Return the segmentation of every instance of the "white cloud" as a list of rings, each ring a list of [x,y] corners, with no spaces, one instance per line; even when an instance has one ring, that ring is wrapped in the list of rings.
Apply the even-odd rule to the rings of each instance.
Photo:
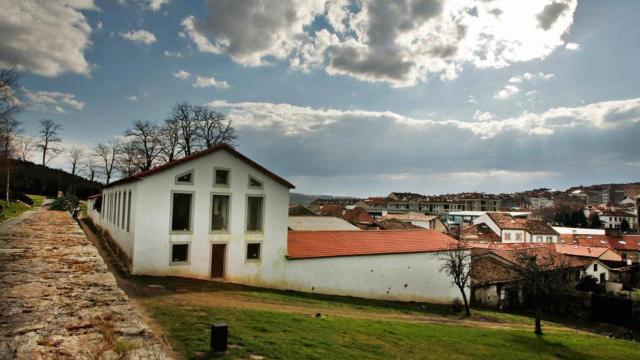
[[[139,45],[148,45],[153,44],[157,40],[154,34],[148,31],[144,30],[136,30],[120,33],[120,36],[125,39],[133,42]]]
[[[178,71],[173,73],[173,75],[174,77],[179,79],[183,79],[183,80],[188,78],[192,75],[190,73],[184,70],[180,70]]]
[[[103,23],[102,21],[98,21],[96,24],[96,29],[98,30],[102,30],[103,28]]]
[[[576,43],[570,43],[572,42],[565,44],[565,48],[569,50],[573,50],[574,51],[579,50],[580,46],[580,44]]]
[[[42,76],[53,77],[67,72],[85,75],[89,76],[91,68],[84,55],[85,50],[91,46],[90,36],[92,29],[81,11],[98,10],[92,0],[47,1],[25,0],[3,0],[0,13],[0,68],[15,66],[22,70],[29,71]]]
[[[494,98],[501,100],[503,100],[509,98],[514,95],[520,92],[520,88],[519,87],[514,85],[509,84],[504,86],[504,88],[500,90],[495,94],[494,93]]]
[[[551,73],[546,73],[542,72],[534,73],[525,72],[524,74],[512,76],[508,81],[507,85],[503,86],[505,87],[494,94],[494,98],[501,100],[507,99],[520,92],[523,86],[527,85],[532,82],[539,81],[547,81],[555,77],[555,75]],[[530,98],[538,92],[534,90],[533,91],[529,91],[525,94]]]
[[[198,88],[203,88],[214,87],[222,89],[226,89],[230,88],[230,86],[226,81],[222,81],[218,80],[213,77],[196,76],[195,82],[193,83],[193,87]]]
[[[134,102],[138,101],[138,97],[135,95],[130,96],[126,97],[127,100],[133,102]]]
[[[180,52],[174,52],[165,50],[164,53],[165,57],[174,58],[182,58],[183,56],[184,55]]]
[[[159,10],[162,6],[169,3],[169,0],[146,0],[147,3],[150,10],[155,11]]]
[[[75,110],[83,110],[85,103],[77,99],[75,94],[52,91],[35,91],[25,90],[24,94],[27,101],[27,106],[29,110],[44,112],[51,112],[64,113]]]
[[[280,129],[286,135],[311,134],[341,123],[356,122],[363,127],[369,126],[378,121],[389,121],[399,134],[433,130],[438,129],[450,132],[451,136],[457,136],[456,130],[466,131],[482,139],[490,139],[504,133],[515,132],[527,135],[542,136],[553,135],[557,130],[582,128],[603,129],[621,128],[640,123],[640,98],[624,100],[600,102],[573,108],[563,107],[550,109],[540,114],[526,112],[516,117],[502,119],[498,119],[491,113],[476,112],[473,117],[475,121],[420,119],[405,116],[388,111],[382,112],[359,110],[345,110],[304,107],[287,104],[279,104],[259,102],[243,102],[233,103],[222,100],[216,100],[209,103],[210,107],[227,109],[230,117],[237,127],[254,128],[267,128]]]
[[[264,65],[280,60],[287,60],[292,68],[306,71],[312,68],[324,69],[328,74],[345,75],[366,81],[381,81],[390,83],[394,86],[408,86],[435,76],[445,79],[454,79],[467,63],[479,68],[499,68],[508,66],[512,63],[544,58],[557,48],[566,45],[560,37],[571,28],[577,0],[533,0],[524,2],[503,0],[485,1],[460,0],[447,2],[408,0],[390,2],[382,0],[365,0],[352,7],[347,0],[292,0],[280,1],[258,0],[238,2],[207,0],[208,16],[202,20],[190,15],[182,20],[183,31],[201,52],[227,55],[240,64],[252,66]],[[312,30],[311,25],[317,17],[326,19],[326,27]]]

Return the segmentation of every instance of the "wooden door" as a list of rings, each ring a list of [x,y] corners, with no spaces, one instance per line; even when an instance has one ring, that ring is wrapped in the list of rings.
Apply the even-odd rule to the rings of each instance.
[[[224,277],[225,262],[226,244],[212,244],[211,268],[211,278],[220,278]]]

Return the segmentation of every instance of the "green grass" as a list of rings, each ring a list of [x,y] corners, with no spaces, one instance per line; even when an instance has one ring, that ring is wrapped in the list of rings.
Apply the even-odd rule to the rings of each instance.
[[[46,198],[46,196],[42,195],[26,195],[33,200],[33,207],[41,207],[43,203]]]
[[[327,317],[317,318],[312,316],[269,311],[225,308],[176,306],[155,298],[146,303],[147,309],[166,331],[174,349],[192,359],[199,352],[205,352],[209,350],[210,323],[224,320],[229,326],[229,341],[231,348],[224,358],[248,358],[251,353],[275,359],[385,359],[393,358],[414,359],[628,359],[640,353],[640,346],[634,343],[583,333],[553,330],[538,338],[530,330],[479,328],[450,325],[418,324],[395,321],[378,321],[339,317]]]
[[[3,209],[0,215],[0,221],[2,221],[18,216],[32,208],[30,206],[17,202],[12,202],[8,207],[6,201],[0,199],[0,205]]]

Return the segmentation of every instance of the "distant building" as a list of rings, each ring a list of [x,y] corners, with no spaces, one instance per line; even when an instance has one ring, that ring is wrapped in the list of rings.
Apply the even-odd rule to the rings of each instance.
[[[543,197],[531,197],[529,200],[531,209],[538,209],[554,207],[554,200],[553,198]]]
[[[410,213],[396,214],[390,214],[384,215],[379,219],[383,220],[392,219],[396,219],[425,229],[434,230],[445,233],[447,232],[447,228],[440,218],[435,215],[426,215],[422,213],[414,212],[408,212]]]
[[[474,225],[484,223],[495,233],[500,237],[500,241],[504,243],[557,243],[559,240],[559,233],[546,223],[544,221],[524,218],[516,218],[506,213],[489,212],[477,218],[473,221]]]

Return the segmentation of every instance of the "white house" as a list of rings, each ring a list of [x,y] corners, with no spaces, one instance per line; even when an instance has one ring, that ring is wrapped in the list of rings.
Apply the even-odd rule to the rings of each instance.
[[[88,205],[90,219],[108,235],[133,274],[186,277],[204,279],[224,279],[231,282],[265,287],[384,299],[447,302],[459,297],[459,291],[439,269],[444,261],[442,257],[455,243],[454,239],[435,231],[421,230],[400,232],[390,231],[288,231],[289,190],[294,186],[225,144],[214,147],[104,186],[101,196],[91,198]]]
[[[512,216],[507,213],[493,212],[487,212],[473,220],[474,225],[481,224],[485,224],[496,234],[500,237],[500,241],[504,243],[559,243],[559,233],[543,221],[534,219],[522,218],[517,218]]]

